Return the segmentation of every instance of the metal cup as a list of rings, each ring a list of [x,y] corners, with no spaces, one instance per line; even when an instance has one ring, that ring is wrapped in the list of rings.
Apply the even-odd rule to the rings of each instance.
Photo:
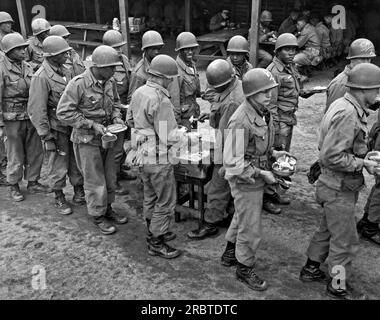
[[[102,142],[102,148],[104,149],[108,149],[113,147],[116,140],[117,140],[117,136],[113,134],[109,133],[105,133],[101,138]]]

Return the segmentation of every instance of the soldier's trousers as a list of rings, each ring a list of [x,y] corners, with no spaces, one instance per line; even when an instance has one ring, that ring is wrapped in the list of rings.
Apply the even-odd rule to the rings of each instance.
[[[256,67],[265,68],[271,63],[273,58],[271,54],[270,54],[266,51],[262,49],[259,49],[258,52],[258,66]]]
[[[346,275],[346,279],[350,278],[351,270],[351,266],[352,262],[355,257],[358,250],[359,241],[356,228],[355,211],[355,206],[358,199],[358,192],[348,192],[333,190],[318,180],[316,190],[316,196],[317,202],[323,207],[323,214],[319,230],[315,232],[307,251],[307,255],[309,259],[322,263],[328,258],[329,273],[333,277],[336,271],[332,269],[342,266],[345,268]]]
[[[375,184],[372,188],[365,207],[364,210],[364,217],[368,219],[370,222],[375,223],[380,223],[380,178],[376,176]]]
[[[238,262],[246,266],[253,266],[257,249],[261,241],[262,235],[261,217],[262,213],[263,197],[264,187],[252,188],[252,186],[243,184],[237,184],[235,179],[229,181],[235,207],[235,212],[230,226],[225,236],[226,240],[236,244],[236,249],[235,254]]]
[[[212,178],[208,186],[207,197],[207,208],[205,212],[205,218],[206,222],[215,224],[223,220],[225,212],[232,198],[230,186],[227,180],[220,176],[218,172],[222,165],[214,165]]]
[[[3,137],[1,138],[0,139],[0,163],[3,162],[3,161],[6,157],[6,150],[5,146],[4,137]]]
[[[105,215],[108,205],[113,203],[115,199],[116,177],[115,158],[113,148],[105,149],[101,147],[87,144],[80,144],[74,143],[73,145],[75,157],[80,171],[84,179],[84,189],[88,212],[92,217],[97,217]]]
[[[40,177],[40,173],[43,162],[43,155],[42,142],[30,120],[21,120],[17,121],[4,121],[5,133],[7,137],[6,143],[7,147],[6,146],[8,160],[7,169],[7,179],[8,183],[15,184],[19,183],[23,177],[28,181],[37,181]]]
[[[144,165],[141,170],[142,172],[142,178],[144,189],[144,202],[143,200],[144,213],[145,219],[151,219],[150,230],[155,238],[165,234],[169,231],[170,223],[173,217],[176,203],[176,185],[173,168],[171,164],[163,165],[156,164],[158,165]]]
[[[62,190],[66,185],[66,177],[67,175],[72,186],[79,186],[83,185],[83,177],[81,173],[78,168],[75,157],[73,149],[73,145],[70,140],[70,136],[66,134],[56,131],[52,131],[53,135],[55,136],[55,140],[57,151],[48,153],[48,174],[50,186],[52,190],[57,191]],[[60,152],[66,154],[61,156]]]
[[[293,131],[293,126],[283,122],[278,122],[278,125],[276,129],[274,143],[274,148],[277,150],[284,150],[289,152],[290,150],[291,143]]]
[[[121,170],[121,165],[125,162],[126,156],[126,152],[125,154],[124,148],[125,132],[121,132],[117,134],[117,140],[113,148],[114,149],[115,157],[116,172],[117,176],[119,175]]]

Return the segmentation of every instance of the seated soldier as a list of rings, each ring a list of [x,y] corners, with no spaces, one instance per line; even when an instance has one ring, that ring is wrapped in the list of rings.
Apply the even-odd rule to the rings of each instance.
[[[296,23],[297,25],[297,19],[299,16],[299,12],[297,9],[293,9],[290,13],[289,17],[284,20],[281,24],[278,31],[279,35],[283,34],[284,33],[290,33],[295,34],[293,33],[297,32],[297,28]]]
[[[229,21],[229,10],[225,9],[215,15],[211,18],[209,28],[212,32],[220,30],[225,28],[228,27]]]
[[[260,18],[259,33],[259,43],[261,43],[265,41],[268,41],[271,37],[276,36],[276,32],[269,29],[270,23],[273,21],[271,12],[264,10],[261,14]],[[271,63],[273,58],[271,54],[266,51],[260,45],[258,52],[258,65],[257,67],[261,68],[265,68]]]
[[[330,30],[326,26],[321,20],[320,16],[317,14],[312,14],[310,21],[311,25],[313,25],[318,36],[321,42],[321,56],[322,56],[324,60],[328,60],[332,55],[332,49],[330,39]]]

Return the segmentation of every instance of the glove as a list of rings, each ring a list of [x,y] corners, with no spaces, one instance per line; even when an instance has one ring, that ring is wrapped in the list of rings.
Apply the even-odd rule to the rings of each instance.
[[[56,152],[57,149],[56,146],[54,139],[49,139],[51,140],[46,140],[44,141],[45,151],[48,152]]]
[[[96,135],[101,135],[105,134],[106,130],[106,128],[101,124],[97,123],[93,123],[92,127],[94,130]]]
[[[210,114],[205,112],[204,112],[202,113],[201,113],[198,119],[199,122],[203,123],[205,120],[210,118]]]

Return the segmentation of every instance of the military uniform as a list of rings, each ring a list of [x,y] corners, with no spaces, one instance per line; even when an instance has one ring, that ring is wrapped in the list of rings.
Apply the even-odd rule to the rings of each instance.
[[[310,260],[322,263],[328,258],[329,274],[333,276],[332,270],[334,266],[344,266],[346,271],[346,280],[351,276],[351,264],[358,250],[359,241],[356,229],[355,214],[355,208],[360,190],[364,187],[364,179],[362,171],[365,157],[368,151],[367,144],[368,137],[367,122],[368,110],[362,107],[359,103],[350,93],[346,93],[344,97],[340,98],[333,103],[322,120],[319,144],[319,159],[321,167],[321,174],[317,183],[316,196],[318,202],[323,208],[323,215],[320,227],[311,240],[307,253]]]
[[[63,190],[66,185],[66,176],[68,175],[71,183],[74,187],[83,185],[83,178],[77,167],[72,147],[69,138],[71,130],[58,119],[56,113],[58,103],[71,77],[70,71],[64,67],[60,70],[50,65],[48,61],[44,60],[40,69],[33,75],[30,91],[30,95],[28,105],[28,110],[32,123],[36,128],[39,135],[45,141],[53,139],[57,148],[56,152],[49,152],[49,160],[48,164],[49,172],[50,187],[55,191]]]
[[[253,68],[252,64],[245,60],[242,64],[243,65],[239,66],[233,65],[233,64],[230,57],[228,57],[227,60],[231,65],[236,75],[239,79],[239,80],[243,80],[242,79],[245,73],[249,71],[249,70]]]
[[[298,40],[298,45],[301,50],[294,58],[295,63],[302,66],[317,65],[321,62],[321,41],[316,32],[315,27],[310,24],[306,24],[305,26],[297,38]]]
[[[102,84],[93,76],[92,71],[89,69],[82,74],[71,80],[67,86],[58,104],[57,113],[58,119],[63,123],[73,127],[71,138],[73,145],[75,157],[80,171],[84,179],[84,188],[86,192],[86,200],[88,212],[91,216],[96,217],[104,216],[107,210],[107,206],[113,202],[115,198],[116,174],[114,148],[104,149],[102,147],[101,136],[96,134],[92,127],[93,123],[99,123],[106,126],[112,123],[116,119],[121,119],[120,108],[120,101],[115,82],[113,78]]]
[[[263,49],[259,47],[258,52],[258,58],[259,64],[258,62],[258,67],[265,68],[270,64],[273,58],[272,55]],[[266,40],[265,35],[271,31],[270,29],[264,26],[260,23],[259,28],[259,42],[265,41]]]
[[[330,39],[330,30],[325,26],[323,22],[319,22],[315,27],[315,30],[321,42],[321,54],[324,59],[329,59],[332,55],[332,49]]]
[[[212,104],[210,112],[210,126],[217,130],[219,135],[224,135],[229,121],[231,117],[240,105],[245,100],[243,92],[241,81],[235,78],[227,88],[222,93],[216,93],[216,98],[214,103]],[[232,199],[230,187],[227,181],[219,175],[219,171],[222,167],[223,159],[214,158],[214,165],[212,178],[208,186],[207,197],[207,208],[205,214],[205,218],[206,222],[214,224],[223,220],[225,212],[229,204]],[[217,151],[213,154],[218,155],[223,153]],[[221,150],[218,151],[223,151],[223,147],[221,144]]]
[[[134,126],[136,135],[144,137],[148,155],[145,159],[141,170],[144,187],[144,215],[146,219],[151,220],[150,230],[154,237],[158,237],[167,233],[169,229],[170,222],[173,215],[176,203],[176,186],[173,169],[168,156],[168,149],[170,145],[178,141],[180,138],[172,104],[170,100],[168,91],[161,86],[149,80],[144,86],[136,90],[131,101],[130,108],[132,110]],[[167,130],[159,130],[160,123],[167,125]]]
[[[326,107],[324,113],[326,113],[331,104],[338,99],[344,96],[344,95],[347,91],[347,87],[346,86],[348,78],[348,74],[352,68],[350,65],[347,65],[344,70],[343,72],[342,72],[329,83],[327,90],[327,96]]]
[[[199,73],[194,62],[191,67],[185,64],[185,62],[178,56],[176,60],[178,68],[179,77],[178,78],[179,83],[180,103],[180,107],[175,110],[176,117],[178,125],[182,125],[191,130],[191,124],[189,120],[191,117],[198,118],[200,114],[200,107],[195,99],[200,95],[201,90],[200,85]]]
[[[285,150],[289,152],[292,138],[293,128],[297,123],[295,112],[297,111],[299,98],[300,86],[300,76],[294,65],[294,64],[287,66],[276,57],[275,56],[272,63],[268,66],[267,70],[271,72],[275,80],[279,85],[273,92],[270,106],[270,110],[274,118],[276,131],[274,146],[276,150]]]
[[[24,176],[26,180],[33,182],[38,181],[43,161],[42,143],[35,129],[29,119],[27,111],[27,107],[29,92],[33,71],[30,65],[23,61],[20,65],[13,62],[5,55],[4,58],[0,63],[0,126],[4,127],[7,138],[7,154],[8,158],[7,173],[7,182],[13,185],[18,184]]]
[[[29,38],[27,42],[29,45],[29,47],[27,47],[26,52],[27,57],[26,61],[29,62],[35,72],[36,72],[41,65],[44,60],[43,53],[42,44],[35,35],[34,37]]]
[[[290,16],[284,20],[281,24],[278,31],[279,34],[288,33],[294,34],[297,30],[297,27],[295,22]]]
[[[66,62],[64,66],[70,70],[72,78],[83,73],[85,71],[85,67],[83,62],[81,58],[78,53],[74,50],[70,50],[69,53],[70,56],[69,57]]]
[[[225,178],[228,180],[234,200],[235,208],[235,214],[226,235],[226,241],[236,244],[236,257],[238,262],[246,266],[253,266],[254,262],[255,254],[261,240],[262,229],[261,224],[261,217],[265,182],[259,175],[259,169],[268,170],[268,159],[273,150],[274,134],[273,119],[269,112],[262,113],[257,106],[252,106],[246,99],[239,107],[230,119],[228,125],[229,133],[224,145],[224,166],[226,171]],[[244,136],[238,136],[239,130],[243,130]],[[234,155],[232,150],[239,150]]]
[[[210,21],[209,28],[211,32],[217,31],[226,27],[227,27],[227,25],[223,26],[220,24],[223,22],[227,23],[228,21],[228,19],[225,19],[222,14],[223,13],[219,12],[210,19]]]

